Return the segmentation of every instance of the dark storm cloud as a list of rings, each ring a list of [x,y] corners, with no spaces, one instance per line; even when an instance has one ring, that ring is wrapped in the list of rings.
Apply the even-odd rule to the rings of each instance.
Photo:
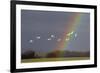
[[[32,50],[39,52],[46,52],[54,50],[55,46],[56,46],[57,42],[56,40],[61,37],[67,26],[68,21],[69,17],[70,17],[74,14],[70,12],[56,12],[46,11],[42,11],[26,10],[21,10],[21,42],[22,52],[26,51],[31,49]],[[79,24],[81,26],[78,26],[75,32],[79,33],[78,34],[78,38],[75,40],[71,40],[67,49],[66,47],[65,49],[72,50],[78,50],[82,51],[87,50],[85,51],[89,50],[89,34],[90,30],[89,30],[90,28],[89,23],[90,25],[89,20],[89,14],[87,13],[88,14],[84,13],[81,13],[81,16],[82,14],[81,20]],[[55,35],[55,39],[54,37],[53,39],[48,41],[48,37],[49,39],[51,34]],[[37,40],[36,37],[38,36],[42,37],[41,38]],[[28,41],[33,40],[32,43],[31,43]]]

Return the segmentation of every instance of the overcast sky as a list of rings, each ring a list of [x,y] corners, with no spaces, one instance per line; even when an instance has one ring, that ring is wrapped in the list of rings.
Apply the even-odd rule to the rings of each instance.
[[[48,11],[44,11],[28,10],[21,10],[21,46],[22,52],[28,51],[29,50],[33,50],[37,52],[46,52],[53,51],[56,46],[60,41],[63,38],[60,38],[64,35],[62,35],[66,28],[70,29],[68,28],[71,28],[66,25],[68,25],[67,22],[69,22],[69,18],[73,16],[75,14],[71,12],[62,12]],[[69,42],[67,45],[66,43],[67,47],[63,49],[65,50],[80,51],[89,51],[90,47],[90,14],[88,13],[80,13],[80,20],[76,29],[73,34],[72,38]]]

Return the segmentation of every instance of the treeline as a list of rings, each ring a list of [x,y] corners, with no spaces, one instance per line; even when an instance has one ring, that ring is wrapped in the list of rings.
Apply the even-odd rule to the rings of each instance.
[[[85,52],[71,51],[65,51],[55,50],[57,51],[53,51],[48,53],[44,56],[41,55],[43,54],[38,54],[34,51],[28,51],[22,54],[21,57],[23,59],[27,59],[40,58],[53,58],[66,57],[89,57],[90,56],[90,52],[88,51],[89,52]]]

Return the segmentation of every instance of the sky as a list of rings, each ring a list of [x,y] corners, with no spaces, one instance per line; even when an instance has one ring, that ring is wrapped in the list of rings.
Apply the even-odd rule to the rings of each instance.
[[[66,32],[67,34],[68,30],[67,32],[66,30],[71,28],[68,23],[74,21],[69,20],[69,18],[74,16],[75,12],[62,12],[58,11],[60,12],[52,11],[46,11],[30,10],[21,10],[21,47],[22,53],[26,52],[27,51],[32,50],[36,52],[39,52],[44,53],[49,52],[55,50],[55,47],[59,44],[62,39],[63,33]],[[89,51],[90,49],[90,14],[88,13],[84,13],[80,12],[82,13],[77,13],[80,14],[80,22],[79,20],[77,24],[79,24],[74,28],[76,28],[73,32],[72,36],[71,37],[73,38],[66,40],[69,42],[65,44],[67,46],[61,49],[63,50],[78,51]],[[76,18],[77,20],[77,17]],[[73,24],[74,26],[74,23]]]

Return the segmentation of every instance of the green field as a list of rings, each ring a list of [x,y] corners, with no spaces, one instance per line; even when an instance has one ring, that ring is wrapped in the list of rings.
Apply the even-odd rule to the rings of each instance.
[[[37,62],[46,62],[59,61],[68,61],[81,60],[89,60],[91,58],[87,57],[73,57],[69,58],[45,58],[33,59],[22,59],[21,62],[24,63]]]

